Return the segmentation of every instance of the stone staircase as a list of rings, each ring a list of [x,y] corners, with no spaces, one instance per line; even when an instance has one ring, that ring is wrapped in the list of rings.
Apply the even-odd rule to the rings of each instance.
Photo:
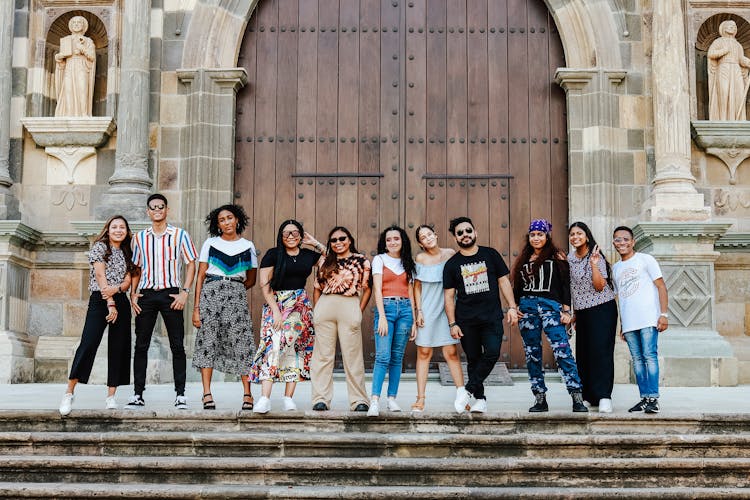
[[[461,416],[433,413],[423,415],[391,414],[375,419],[352,413],[274,413],[263,416],[225,411],[208,412],[95,411],[77,410],[67,419],[52,411],[0,411],[0,498],[348,498],[537,498],[542,499],[621,498],[750,498],[750,415],[673,415],[663,416],[554,413],[535,415],[512,413]]]

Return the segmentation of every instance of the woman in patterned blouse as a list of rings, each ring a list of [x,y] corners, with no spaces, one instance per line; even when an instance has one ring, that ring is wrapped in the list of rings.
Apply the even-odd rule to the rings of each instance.
[[[368,411],[368,397],[365,389],[361,326],[362,312],[368,301],[371,293],[369,286],[370,263],[364,255],[357,253],[353,236],[346,227],[336,226],[329,234],[326,257],[318,272],[314,292],[314,326],[316,339],[310,368],[313,410],[324,411],[329,409],[333,394],[333,383],[332,376],[337,337],[340,344],[346,377],[350,408],[355,411]]]
[[[115,393],[118,386],[130,384],[131,322],[131,313],[130,304],[125,293],[130,288],[131,274],[136,271],[132,261],[131,239],[132,235],[127,221],[123,216],[117,215],[108,219],[89,252],[89,284],[90,298],[80,343],[76,351],[70,372],[68,385],[59,409],[61,415],[68,415],[71,411],[74,398],[73,393],[78,382],[87,384],[105,328],[109,325],[107,362],[108,368],[107,380],[108,394],[104,404],[107,409],[116,409]]]
[[[583,387],[583,399],[593,406],[598,406],[599,412],[608,413],[612,411],[611,395],[614,381],[614,347],[618,315],[611,278],[611,267],[600,250],[588,226],[582,222],[574,222],[569,229],[569,241],[573,249],[567,256],[570,267],[571,291],[577,335],[576,348],[576,359]]]

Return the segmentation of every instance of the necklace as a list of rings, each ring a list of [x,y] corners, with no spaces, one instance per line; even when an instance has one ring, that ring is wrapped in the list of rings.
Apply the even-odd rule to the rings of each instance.
[[[297,254],[293,255],[287,253],[287,255],[291,258],[294,263],[297,263],[297,258],[300,254],[298,250]]]

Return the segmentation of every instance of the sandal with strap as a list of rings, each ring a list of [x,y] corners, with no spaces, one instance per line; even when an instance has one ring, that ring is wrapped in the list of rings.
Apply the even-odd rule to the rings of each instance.
[[[251,394],[244,394],[243,398],[249,398],[249,401],[243,400],[243,403],[241,409],[244,410],[252,410],[254,402]]]
[[[411,405],[411,411],[414,412],[422,412],[424,411],[425,403],[425,397],[417,397],[416,402]]]
[[[203,403],[203,409],[206,410],[215,410],[216,408],[215,401],[214,401],[211,393],[207,393],[205,394],[204,394],[202,399]],[[211,399],[207,401],[206,400],[207,397],[210,397]]]

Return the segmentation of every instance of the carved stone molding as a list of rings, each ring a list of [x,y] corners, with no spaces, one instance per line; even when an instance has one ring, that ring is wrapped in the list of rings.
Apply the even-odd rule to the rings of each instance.
[[[697,120],[691,123],[691,131],[695,143],[709,154],[720,159],[728,169],[730,175],[729,184],[736,184],[736,172],[741,163],[750,156],[750,122],[744,121],[719,121]]]

